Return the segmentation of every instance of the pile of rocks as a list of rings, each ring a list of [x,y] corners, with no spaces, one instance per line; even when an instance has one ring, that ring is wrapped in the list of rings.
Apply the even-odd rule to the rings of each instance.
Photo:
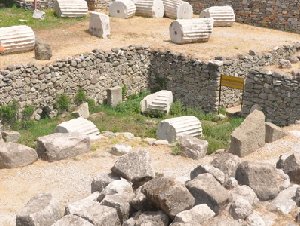
[[[197,166],[190,174],[190,178],[184,182],[176,178],[166,177],[162,175],[156,176],[149,153],[144,150],[130,152],[118,158],[109,174],[101,173],[92,180],[91,187],[91,195],[78,201],[67,204],[63,215],[57,199],[56,201],[50,194],[40,194],[32,198],[17,214],[16,221],[18,225],[22,225],[30,219],[35,224],[60,226],[61,225],[83,225],[119,225],[130,226],[146,224],[153,225],[170,225],[174,226],[191,225],[219,225],[226,222],[227,225],[267,225],[268,221],[267,216],[272,215],[275,221],[274,213],[280,212],[285,215],[294,213],[300,200],[300,185],[290,185],[289,176],[283,172],[289,173],[293,182],[299,183],[296,167],[289,167],[292,161],[297,164],[293,159],[300,159],[297,154],[293,154],[286,158],[282,163],[284,171],[277,169],[273,165],[265,163],[244,161],[237,156],[224,152],[218,153],[209,164]],[[259,212],[262,207],[266,208],[263,214]]]

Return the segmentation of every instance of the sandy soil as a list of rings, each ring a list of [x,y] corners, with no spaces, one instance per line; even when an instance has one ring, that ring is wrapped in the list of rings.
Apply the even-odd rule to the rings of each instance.
[[[53,57],[51,61],[35,61],[33,52],[5,55],[0,56],[0,68],[14,64],[25,64],[30,63],[43,64],[77,54],[91,51],[96,48],[106,50],[116,47],[124,47],[130,45],[142,45],[162,49],[168,49],[194,56],[201,59],[212,59],[216,56],[233,56],[253,50],[258,52],[272,49],[274,47],[299,41],[300,35],[269,29],[250,26],[236,23],[233,27],[227,28],[215,28],[210,40],[206,43],[199,43],[183,45],[177,45],[170,42],[169,35],[169,25],[173,21],[167,18],[157,19],[135,17],[127,20],[123,19],[111,18],[111,38],[106,40],[100,39],[91,35],[87,32],[88,26],[88,21],[82,22],[71,26],[48,30],[39,30],[35,31],[37,38],[51,44],[53,51]]]
[[[114,156],[109,153],[110,148],[113,144],[120,143],[127,143],[133,146],[135,150],[142,149],[148,150],[152,158],[155,171],[166,176],[171,176],[176,177],[181,180],[187,177],[192,169],[201,164],[207,164],[212,160],[213,156],[208,156],[199,160],[194,160],[178,156],[171,155],[171,147],[167,146],[149,146],[145,142],[132,140],[127,140],[122,137],[117,137],[113,138],[104,138],[93,145],[93,152],[78,156],[72,159],[64,160],[51,163],[39,160],[32,165],[21,168],[0,170],[0,226],[11,226],[15,225],[15,213],[26,204],[31,197],[42,192],[49,192],[60,201],[62,207],[68,203],[85,197],[90,194],[90,185],[93,177],[102,172],[108,173],[118,157]],[[255,152],[245,157],[244,160],[255,161],[259,160],[275,164],[279,156],[284,153],[299,149],[300,145],[300,139],[290,135],[284,138],[266,146]],[[292,130],[296,130],[300,131],[300,124],[284,128],[287,131]],[[284,222],[288,218],[283,218]]]

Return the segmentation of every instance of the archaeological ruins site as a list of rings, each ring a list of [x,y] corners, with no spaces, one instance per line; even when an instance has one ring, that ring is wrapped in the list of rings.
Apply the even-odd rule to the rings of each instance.
[[[300,2],[292,0],[103,0],[0,0],[0,226],[293,226],[300,225]]]

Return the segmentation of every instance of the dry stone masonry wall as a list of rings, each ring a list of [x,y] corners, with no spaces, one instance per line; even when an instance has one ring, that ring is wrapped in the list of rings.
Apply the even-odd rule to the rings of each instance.
[[[231,5],[236,13],[236,21],[257,26],[262,26],[272,28],[300,33],[300,10],[299,12],[300,3],[299,1],[289,0],[268,0],[264,1],[258,0],[196,0],[188,0],[193,5],[194,13],[198,14],[204,9],[213,6],[218,6]]]

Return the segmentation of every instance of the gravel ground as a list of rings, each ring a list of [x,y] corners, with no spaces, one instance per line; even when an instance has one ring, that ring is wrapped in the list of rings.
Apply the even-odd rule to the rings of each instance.
[[[54,29],[34,30],[37,38],[50,44],[53,52],[53,57],[51,61],[39,61],[35,60],[33,51],[19,54],[0,55],[0,68],[10,65],[24,63],[45,64],[60,59],[66,58],[73,55],[89,52],[94,49],[110,50],[111,48],[124,47],[130,45],[146,45],[152,48],[166,50],[166,49],[190,55],[204,60],[212,59],[216,56],[222,56],[226,57],[246,53],[250,50],[254,50],[258,52],[269,50],[277,46],[288,44],[294,42],[299,41],[300,35],[271,29],[255,27],[243,24],[235,23],[233,27],[215,27],[209,42],[203,43],[197,43],[182,45],[177,45],[170,42],[169,31],[169,25],[173,20],[166,18],[155,19],[151,18],[134,17],[129,19],[110,18],[111,24],[111,39],[100,39],[88,33],[88,21],[82,22],[69,26],[64,26]]]
[[[169,176],[177,177],[180,179],[185,178],[193,168],[200,164],[207,164],[212,160],[213,156],[208,156],[199,160],[193,160],[171,154],[172,148],[167,146],[149,146],[143,142],[135,141],[129,141],[119,136],[119,138],[105,138],[94,145],[93,151],[89,153],[71,159],[54,162],[51,163],[39,160],[32,165],[21,168],[0,170],[0,226],[15,226],[15,213],[26,204],[31,197],[42,192],[49,192],[60,201],[62,208],[69,202],[81,199],[90,194],[90,184],[93,177],[100,173],[104,172],[108,173],[118,157],[111,155],[108,151],[113,144],[119,143],[127,143],[133,146],[136,150],[142,148],[149,151],[153,161],[153,166],[156,172]],[[256,152],[245,157],[244,160],[248,160],[252,161],[261,160],[275,164],[280,154],[288,152],[292,150],[299,149],[300,145],[299,137],[288,136],[287,137],[267,145]],[[286,131],[293,130],[300,130],[300,125],[285,128]]]

